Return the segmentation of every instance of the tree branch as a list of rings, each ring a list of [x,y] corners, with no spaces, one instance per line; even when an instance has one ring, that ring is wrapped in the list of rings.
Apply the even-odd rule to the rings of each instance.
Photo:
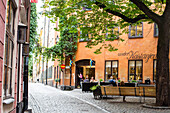
[[[148,17],[144,14],[138,15],[137,17],[133,18],[128,18],[128,17],[124,15],[119,12],[108,9],[105,10],[105,11],[114,15],[120,17],[127,22],[131,23],[135,23],[140,20],[144,19],[148,19]],[[106,8],[106,5],[105,5],[101,3],[96,1],[95,4],[101,8],[104,8],[102,9]]]
[[[162,17],[153,12],[140,0],[129,0],[132,2],[142,11],[151,19],[157,23],[157,24],[161,23],[161,19],[160,18]]]

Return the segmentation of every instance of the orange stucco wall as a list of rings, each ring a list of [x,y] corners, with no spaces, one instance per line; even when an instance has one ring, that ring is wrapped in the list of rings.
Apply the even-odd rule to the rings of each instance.
[[[121,53],[133,51],[135,52],[137,51],[141,54],[155,54],[156,56],[157,46],[157,42],[158,38],[154,37],[154,24],[151,24],[143,23],[143,38],[128,38],[128,34],[124,34],[121,36],[120,37],[126,41],[122,42],[117,40],[111,42],[109,41],[105,42],[106,44],[110,43],[111,44],[115,47],[118,48],[118,51],[112,52],[110,52],[106,49],[102,49],[102,53],[97,55],[93,53],[97,47],[92,48],[94,49],[85,48],[86,42],[79,42],[78,45],[78,49],[76,53],[76,61],[78,61],[82,59],[91,59],[95,61],[95,77],[98,81],[100,78],[104,79],[105,73],[105,61],[108,60],[118,60],[118,77],[126,82],[128,81],[128,60],[139,60],[134,58],[128,59],[127,56],[118,56],[118,53]],[[143,60],[143,82],[148,76],[152,81],[153,79],[153,59],[155,58],[150,58],[146,64],[146,59],[139,59],[142,60]],[[98,48],[100,46],[99,44]]]

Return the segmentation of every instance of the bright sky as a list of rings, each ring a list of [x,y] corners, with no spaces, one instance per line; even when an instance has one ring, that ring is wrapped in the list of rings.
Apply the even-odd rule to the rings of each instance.
[[[43,25],[44,21],[43,23],[44,19],[43,17],[42,19],[42,15],[38,14],[43,11],[43,8],[40,8],[44,5],[43,4],[42,0],[38,0],[38,3],[36,4],[37,8],[38,20],[37,19],[38,25],[37,33],[39,34],[40,32],[41,27],[42,28],[44,24]]]

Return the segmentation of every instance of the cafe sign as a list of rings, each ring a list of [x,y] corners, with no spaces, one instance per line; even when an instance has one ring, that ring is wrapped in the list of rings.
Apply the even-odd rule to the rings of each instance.
[[[149,59],[156,59],[156,54],[145,54],[141,53],[138,51],[134,51],[126,52],[126,51],[123,53],[118,53],[118,56],[127,56],[127,59],[145,59],[146,61],[145,62],[147,63]]]

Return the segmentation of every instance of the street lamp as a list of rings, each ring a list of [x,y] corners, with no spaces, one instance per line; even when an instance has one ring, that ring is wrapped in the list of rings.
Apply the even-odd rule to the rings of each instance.
[[[18,40],[17,38],[18,43],[23,44],[26,40],[26,35],[27,25],[20,23],[18,25]]]

